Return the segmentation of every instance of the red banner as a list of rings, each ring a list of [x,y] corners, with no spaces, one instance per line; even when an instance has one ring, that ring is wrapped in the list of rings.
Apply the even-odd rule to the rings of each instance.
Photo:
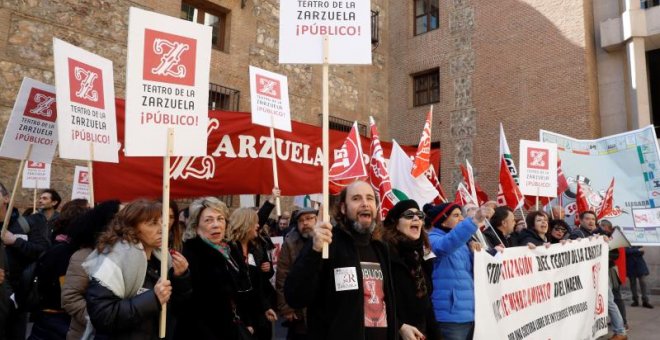
[[[247,194],[269,194],[273,186],[270,133],[268,128],[252,124],[250,114],[242,112],[209,111],[208,144],[207,157],[171,157],[171,198],[186,198],[210,195]],[[292,121],[292,132],[275,130],[279,183],[283,195],[297,195],[322,192],[322,132],[320,127]],[[119,164],[94,162],[94,184],[95,200],[119,199],[125,202],[140,197],[156,198],[162,196],[162,157],[125,157],[122,149],[119,153]],[[118,141],[124,146],[124,101],[116,99]],[[346,137],[346,132],[329,130],[330,150],[340,149]],[[431,149],[431,163],[440,166],[440,149]],[[389,158],[391,143],[381,142],[385,157]],[[410,155],[415,155],[418,146],[402,147]],[[370,145],[370,139],[361,136],[362,145]],[[334,158],[331,153],[330,162]]]

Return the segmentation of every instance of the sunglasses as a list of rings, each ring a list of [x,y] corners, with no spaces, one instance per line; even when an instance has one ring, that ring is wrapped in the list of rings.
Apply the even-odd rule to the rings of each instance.
[[[412,220],[416,215],[419,219],[423,220],[424,219],[426,215],[422,211],[418,211],[414,212],[409,210],[402,213],[400,217],[403,218],[410,220]]]
[[[567,231],[568,230],[562,227],[556,227],[552,229],[566,233]]]

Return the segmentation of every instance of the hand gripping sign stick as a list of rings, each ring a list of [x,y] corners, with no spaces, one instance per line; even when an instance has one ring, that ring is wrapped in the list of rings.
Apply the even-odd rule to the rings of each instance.
[[[31,142],[28,146],[25,157],[21,160],[16,178],[11,194],[6,213],[5,215],[1,232],[1,236],[4,236],[9,226],[10,219],[13,209],[16,192],[18,187],[18,183],[21,177],[23,169],[25,165],[26,160],[29,159],[32,151],[33,144]]]
[[[173,153],[174,137],[174,128],[168,128],[167,133],[167,147],[165,156],[163,158],[163,182],[162,213],[162,228],[161,257],[160,280],[163,281],[167,280],[169,253],[168,247],[169,237],[169,216],[170,194],[170,157]],[[159,333],[160,338],[165,338],[166,334],[166,325],[167,303],[162,304]]]
[[[279,189],[278,173],[277,166],[277,154],[276,141],[274,135],[274,120],[273,115],[271,115],[270,134],[272,146],[273,154],[272,158],[273,176],[274,184],[275,188]],[[275,201],[276,209],[276,213],[278,217],[281,216],[280,196],[277,196]]]
[[[329,221],[328,203],[329,203],[329,135],[328,131],[329,127],[329,58],[329,38],[326,34],[323,38],[323,53],[322,76],[322,131],[323,165],[323,174],[322,185],[323,193],[322,216],[322,221]],[[322,259],[329,259],[328,248],[328,244],[324,242],[322,250]]]

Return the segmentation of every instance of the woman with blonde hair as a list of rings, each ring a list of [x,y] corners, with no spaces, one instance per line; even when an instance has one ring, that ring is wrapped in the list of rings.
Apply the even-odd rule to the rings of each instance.
[[[263,250],[261,243],[257,241],[258,236],[259,224],[258,215],[256,211],[250,208],[240,208],[232,213],[229,222],[229,227],[227,233],[227,239],[236,243],[242,252],[242,257],[249,269],[249,276],[254,288],[251,292],[247,292],[240,297],[250,307],[249,312],[250,321],[256,326],[255,333],[258,339],[271,339],[272,335],[272,324],[277,318],[267,294],[265,284],[269,284],[262,279],[261,270],[261,266],[269,260],[266,254]]]
[[[179,318],[175,338],[204,340],[237,339],[240,331],[255,332],[248,319],[245,305],[239,299],[239,293],[252,290],[247,267],[244,262],[239,248],[234,244],[227,241],[226,235],[229,210],[223,202],[213,197],[206,197],[194,201],[189,207],[190,215],[187,221],[188,225],[183,246],[183,253],[190,263],[193,290],[192,297]]]
[[[190,293],[188,263],[182,255],[176,252],[171,252],[171,261],[167,261],[171,267],[165,280],[160,279],[160,250],[162,239],[161,203],[145,200],[137,200],[128,204],[118,212],[108,228],[99,238],[97,246],[82,265],[91,278],[86,295],[88,313],[99,339],[103,336],[113,339],[158,339],[159,317],[161,306],[172,300],[171,309],[176,309],[178,303],[183,301]]]

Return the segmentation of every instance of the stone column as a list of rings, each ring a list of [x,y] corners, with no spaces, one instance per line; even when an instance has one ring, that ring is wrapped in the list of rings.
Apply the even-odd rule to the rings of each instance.
[[[627,74],[626,79],[627,101],[628,111],[630,115],[631,128],[636,129],[651,124],[651,119],[649,90],[645,44],[644,37],[631,37],[626,43],[626,70]]]

